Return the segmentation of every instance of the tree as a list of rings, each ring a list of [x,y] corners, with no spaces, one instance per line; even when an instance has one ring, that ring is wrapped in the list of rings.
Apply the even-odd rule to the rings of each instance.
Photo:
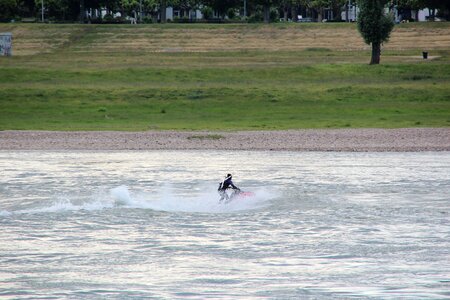
[[[262,6],[263,18],[264,22],[266,23],[270,23],[271,19],[271,8],[280,4],[280,0],[256,0],[255,3]]]
[[[139,0],[120,0],[120,6],[125,13],[129,16],[135,17],[135,13],[137,18],[138,17],[139,7]]]
[[[440,10],[440,15],[445,18],[449,19],[450,7],[450,0],[422,0],[425,2],[425,6],[430,9],[430,16],[433,20],[434,19],[436,12],[436,10]]]
[[[174,3],[178,8],[187,14],[189,14],[190,11],[193,11],[195,14],[194,19],[197,18],[197,14],[196,16],[197,11],[201,6],[201,1],[199,0],[177,0],[176,3]],[[193,16],[187,15],[188,18],[190,18]]]
[[[449,21],[450,19],[450,0],[442,0],[440,3],[439,17],[442,18],[444,18]]]
[[[238,0],[203,0],[203,4],[210,7],[215,11],[221,16],[225,16],[225,15],[229,9],[232,9],[238,7],[242,4],[242,1]]]
[[[280,9],[283,13],[283,17],[284,21],[288,21],[288,17],[290,13],[291,18],[294,22],[298,21],[297,18],[297,10],[300,4],[301,4],[301,0],[280,0],[279,3]]]
[[[385,5],[389,0],[358,0],[358,5],[360,10],[357,22],[359,30],[365,42],[372,45],[372,55],[370,64],[380,64],[381,46],[382,43],[388,41],[391,32],[394,26],[393,18],[391,16],[385,15],[384,10]]]
[[[426,5],[424,0],[399,0],[397,3],[399,8],[407,8],[416,10],[418,9],[422,9],[426,7]]]
[[[318,17],[317,19],[319,23],[320,22],[323,20],[323,8],[329,6],[330,2],[329,0],[314,0],[310,1],[310,6],[316,10]]]
[[[14,17],[15,12],[17,4],[16,0],[0,0],[0,21],[8,21]]]
[[[333,14],[333,19],[336,20],[341,20],[341,10],[345,5],[348,1],[346,0],[331,0],[331,7]]]
[[[450,8],[450,0],[398,0],[398,8],[403,9],[415,10],[417,15],[419,10],[427,8],[430,10],[430,16],[433,20],[437,9],[441,17],[449,18]],[[416,19],[418,18],[416,14]]]
[[[273,1],[271,0],[264,0],[260,1],[263,6],[263,12],[264,22],[266,23],[270,23],[270,9]]]
[[[34,0],[18,0],[17,3],[17,15],[21,17],[35,17],[36,15],[36,5]],[[5,10],[1,8],[0,7],[0,12]],[[0,0],[0,4],[2,1],[4,0]]]
[[[44,0],[45,18],[52,20],[76,20],[79,14],[80,8],[80,2],[77,1],[75,6],[76,12],[73,11],[73,1],[69,0]],[[35,0],[35,7],[39,10],[39,15],[42,13],[41,8],[42,10],[42,0]]]
[[[166,23],[166,12],[167,4],[167,0],[160,0],[160,22],[162,23]]]

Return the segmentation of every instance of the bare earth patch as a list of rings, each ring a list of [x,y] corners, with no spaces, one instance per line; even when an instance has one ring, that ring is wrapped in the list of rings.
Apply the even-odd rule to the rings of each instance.
[[[271,26],[233,25],[229,26],[223,25],[202,27],[182,25],[173,27],[167,26],[163,27],[154,25],[132,26],[121,25],[115,26],[51,25],[44,25],[16,26],[9,24],[5,24],[0,27],[1,31],[9,31],[13,33],[14,39],[14,56],[21,56],[50,53],[56,50],[70,47],[74,53],[130,53],[134,52],[143,53],[176,52],[200,53],[222,51],[299,51],[311,48],[324,48],[341,51],[350,51],[371,50],[370,46],[364,43],[355,25],[317,24],[291,24],[291,26]],[[383,50],[392,50],[401,51],[414,49],[446,49],[450,48],[449,27],[435,28],[427,26],[406,26],[400,25],[395,27],[390,41],[383,46]],[[84,39],[84,42],[73,42]]]
[[[277,131],[200,132],[168,131],[124,132],[100,131],[78,132],[46,131],[0,131],[0,150],[251,150],[284,151],[347,151],[366,152],[370,151],[379,152],[386,151],[399,152],[422,151],[450,151],[450,128],[406,128],[402,129],[316,129]]]

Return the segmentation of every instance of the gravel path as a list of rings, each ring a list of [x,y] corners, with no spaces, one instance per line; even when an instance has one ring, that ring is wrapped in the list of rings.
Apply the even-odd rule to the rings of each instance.
[[[245,150],[330,151],[392,151],[396,152],[413,151],[450,151],[450,128],[406,128],[398,129],[319,129],[276,131],[261,131],[215,132],[199,131],[192,132],[176,131],[120,132],[102,131],[72,132],[50,131],[0,131],[0,150],[190,150]]]

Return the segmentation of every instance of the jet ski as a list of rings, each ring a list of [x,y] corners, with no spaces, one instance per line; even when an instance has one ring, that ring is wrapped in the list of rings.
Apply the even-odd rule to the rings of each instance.
[[[224,193],[226,193],[225,197],[223,197],[218,201],[221,202],[228,203],[232,201],[236,201],[239,200],[239,201],[243,200],[248,199],[255,196],[255,193],[247,191],[237,190],[233,190],[230,192],[225,191]]]
[[[219,183],[218,191],[220,195],[219,203],[222,203],[225,199],[225,203],[227,203],[235,199],[244,199],[249,197],[254,196],[254,193],[241,191],[238,187],[233,184],[232,180],[232,176],[229,172],[225,178],[225,180]],[[231,192],[228,191],[232,188]]]

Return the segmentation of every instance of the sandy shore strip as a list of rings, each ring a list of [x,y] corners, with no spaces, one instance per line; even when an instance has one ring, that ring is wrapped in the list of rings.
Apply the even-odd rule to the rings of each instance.
[[[405,128],[399,129],[318,129],[275,131],[239,131],[235,132],[209,131],[157,131],[135,132],[105,131],[0,131],[0,150],[256,150],[279,151],[326,151],[379,152],[450,151],[450,128]]]

